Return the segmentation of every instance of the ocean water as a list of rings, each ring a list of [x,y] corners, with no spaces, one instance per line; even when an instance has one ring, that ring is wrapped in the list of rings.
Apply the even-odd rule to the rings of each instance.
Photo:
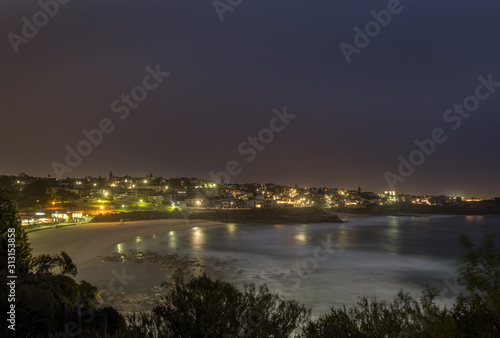
[[[440,305],[449,306],[463,287],[457,282],[456,261],[464,251],[457,239],[463,233],[479,244],[487,233],[496,233],[500,241],[500,216],[456,216],[390,217],[348,217],[348,223],[338,224],[323,223],[317,224],[266,225],[262,224],[231,224],[180,231],[162,231],[150,237],[138,237],[133,241],[121,243],[115,248],[118,253],[134,253],[154,252],[162,255],[175,254],[193,257],[214,276],[243,288],[247,284],[267,284],[271,291],[277,292],[289,299],[295,299],[313,310],[314,317],[329,310],[331,306],[353,305],[364,295],[391,300],[401,289],[418,298],[427,285],[437,288],[440,293],[437,300]]]

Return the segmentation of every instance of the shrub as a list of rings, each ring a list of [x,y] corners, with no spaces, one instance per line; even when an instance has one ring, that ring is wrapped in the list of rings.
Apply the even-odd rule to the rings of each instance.
[[[460,240],[467,250],[459,261],[459,281],[465,284],[470,293],[469,295],[460,294],[451,308],[440,308],[435,302],[436,297],[439,293],[436,289],[428,288],[423,292],[420,302],[413,300],[411,296],[402,292],[391,302],[382,301],[372,298],[362,297],[356,307],[336,309],[332,308],[328,314],[324,315],[317,320],[308,323],[303,333],[303,337],[454,337],[500,337],[500,252],[495,247],[493,234],[485,237],[483,247],[476,249],[467,237],[461,235]]]
[[[299,326],[303,325],[308,319],[310,314],[303,306],[294,301],[288,301],[276,294],[271,294],[265,285],[257,289],[251,285],[243,291],[228,283],[211,279],[204,275],[186,283],[179,279],[168,295],[162,297],[162,301],[155,307],[151,313],[143,313],[129,317],[131,331],[144,337],[231,337],[243,335],[247,337],[287,337]]]

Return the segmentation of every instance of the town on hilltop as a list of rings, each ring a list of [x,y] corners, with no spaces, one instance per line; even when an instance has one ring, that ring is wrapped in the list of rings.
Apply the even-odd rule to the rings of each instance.
[[[151,174],[142,177],[116,176],[110,172],[108,177],[93,177],[60,179],[48,177],[35,177],[22,173],[16,176],[0,175],[0,188],[7,190],[19,211],[19,215],[24,225],[50,223],[87,222],[100,215],[137,212],[142,211],[158,211],[201,210],[311,208],[330,210],[334,212],[350,212],[386,215],[395,214],[447,213],[466,214],[500,214],[500,197],[489,200],[451,196],[418,196],[386,191],[382,193],[366,192],[360,188],[353,190],[338,188],[314,187],[300,187],[296,185],[260,184],[256,183],[232,184],[217,183],[203,179],[182,177],[170,178],[156,177]]]

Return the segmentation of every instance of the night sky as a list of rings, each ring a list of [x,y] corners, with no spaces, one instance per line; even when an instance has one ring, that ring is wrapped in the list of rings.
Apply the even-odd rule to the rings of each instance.
[[[230,176],[230,182],[251,182],[362,189],[378,192],[390,189],[384,174],[388,171],[398,175],[398,156],[408,159],[411,152],[418,149],[413,140],[431,138],[433,130],[440,127],[448,137],[411,174],[393,187],[399,192],[414,194],[439,194],[489,197],[500,196],[500,157],[498,153],[500,138],[500,84],[491,87],[493,91],[467,119],[450,112],[446,123],[443,113],[475,93],[480,76],[500,83],[500,1],[403,0],[387,25],[347,61],[339,45],[343,42],[355,46],[355,26],[365,31],[365,25],[375,19],[370,12],[384,10],[392,1],[350,1],[244,0],[219,16],[211,1],[121,1],[73,0],[59,6],[59,11],[44,24],[40,5],[35,1],[3,0],[0,6],[1,116],[0,174],[17,174],[23,171],[30,175],[55,177],[54,162],[66,165],[67,146],[74,148],[85,138],[81,131],[98,128],[101,120],[110,119],[114,129],[64,177],[116,174],[199,177],[209,179],[209,172],[224,170],[228,161],[237,160],[242,173]],[[161,71],[170,73],[126,116],[112,111],[111,104],[142,83],[148,68],[155,69],[158,64]],[[273,109],[283,112],[285,105],[288,114],[297,115],[253,158],[238,151],[239,145],[275,121]],[[33,14],[40,24],[37,34],[24,40],[22,17],[33,23]],[[13,33],[25,41],[12,46]]]

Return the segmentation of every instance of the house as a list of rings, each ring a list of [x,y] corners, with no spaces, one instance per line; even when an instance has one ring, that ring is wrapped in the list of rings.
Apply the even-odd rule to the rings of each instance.
[[[147,197],[154,195],[155,195],[155,191],[151,189],[136,189],[135,192],[135,198],[138,200],[143,199],[147,199]]]

